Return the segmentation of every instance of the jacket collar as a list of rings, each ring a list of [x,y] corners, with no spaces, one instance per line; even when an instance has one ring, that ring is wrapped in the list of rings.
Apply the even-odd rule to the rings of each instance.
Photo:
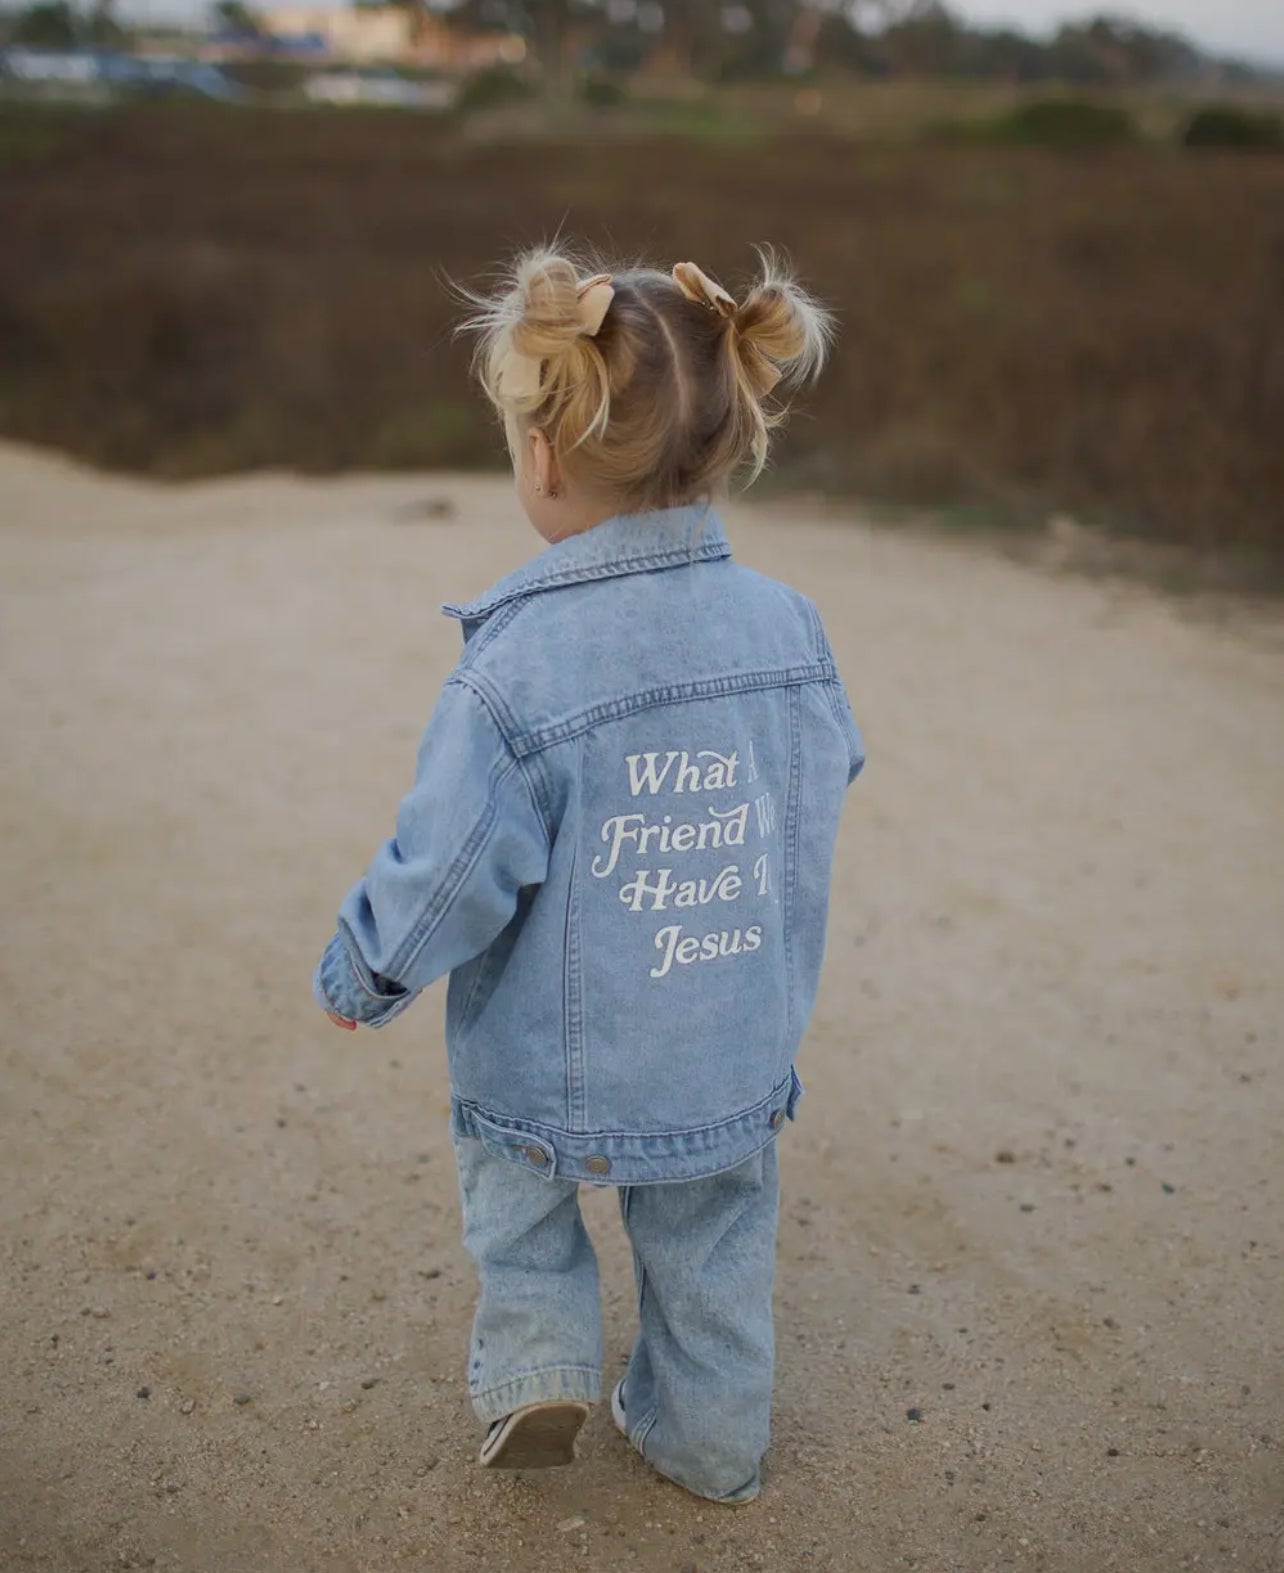
[[[442,612],[467,623],[483,620],[500,606],[527,595],[572,584],[651,571],[728,557],[732,554],[721,518],[710,504],[704,503],[638,514],[614,516],[591,529],[552,544],[520,568],[502,578],[481,596],[467,603],[445,603]]]

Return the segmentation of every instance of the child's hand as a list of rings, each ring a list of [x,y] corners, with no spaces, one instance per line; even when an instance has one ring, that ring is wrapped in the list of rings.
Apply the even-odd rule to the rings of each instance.
[[[333,1011],[327,1010],[326,1014],[332,1023],[338,1027],[348,1031],[355,1031],[357,1026],[356,1021],[345,1018]]]

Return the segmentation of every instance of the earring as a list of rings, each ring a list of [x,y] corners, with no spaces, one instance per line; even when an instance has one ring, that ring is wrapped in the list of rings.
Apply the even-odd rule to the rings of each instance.
[[[550,488],[548,494],[550,500],[556,500],[559,496],[559,491],[555,488]]]
[[[534,486],[534,490],[537,495],[543,495],[544,489],[542,483],[536,482]]]

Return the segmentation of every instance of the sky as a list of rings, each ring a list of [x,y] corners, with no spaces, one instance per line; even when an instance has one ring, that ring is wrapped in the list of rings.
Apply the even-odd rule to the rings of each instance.
[[[989,25],[1010,25],[1035,35],[1051,32],[1063,21],[1102,11],[1125,15],[1146,24],[1181,33],[1210,52],[1284,64],[1284,0],[1132,0],[1128,3],[1077,6],[1065,4],[1065,0],[961,0],[949,6],[971,21]]]
[[[971,21],[988,25],[1008,25],[1035,35],[1048,34],[1061,22],[1103,12],[1130,16],[1144,23],[1182,33],[1209,52],[1284,65],[1284,0],[1085,0],[1081,5],[1074,0],[946,0],[948,7]],[[209,0],[118,0],[117,13],[151,19],[179,17],[191,20],[205,15]],[[11,7],[17,0],[0,0],[0,6]]]

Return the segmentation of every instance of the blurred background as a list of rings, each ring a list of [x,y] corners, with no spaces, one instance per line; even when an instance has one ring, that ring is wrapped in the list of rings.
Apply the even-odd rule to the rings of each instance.
[[[928,0],[430,0],[351,5],[182,0],[9,1],[0,22],[0,436],[55,447],[111,469],[178,479],[281,465],[309,472],[497,466],[501,445],[468,380],[447,278],[473,282],[510,250],[560,231],[626,259],[695,260],[734,286],[759,239],[781,245],[842,318],[839,356],[782,447],[772,485],[935,509],[948,519],[1045,526],[1051,513],[1127,535],[1185,543],[1261,566],[1284,552],[1284,11],[1265,0],[1149,0],[1140,18],[1074,16],[1074,0],[980,0],[957,12]]]
[[[62,1573],[153,1567],[165,1573],[526,1573],[536,1562],[603,1573],[1169,1573],[1284,1569],[1284,972],[1284,600],[1161,590],[1284,586],[1284,8],[1280,0],[1139,0],[1131,18],[1083,16],[1077,0],[595,0],[253,6],[241,0],[0,0],[0,1245],[0,1567]],[[800,1068],[812,1091],[783,1147],[778,1396],[768,1497],[734,1524],[651,1476],[599,1414],[578,1468],[535,1483],[481,1477],[462,1371],[475,1281],[459,1237],[438,998],[371,1039],[334,1031],[308,988],[340,899],[392,822],[438,682],[458,659],[459,627],[434,607],[474,595],[531,552],[495,425],[472,387],[449,281],[484,280],[508,252],[561,232],[626,260],[695,261],[734,289],[762,240],[781,246],[841,318],[836,358],[787,429],[760,503],[728,510],[737,556],[815,597],[871,751],[838,846],[827,965]],[[623,1370],[635,1306],[631,1260],[604,1192],[587,1203],[603,1263],[608,1370]]]

